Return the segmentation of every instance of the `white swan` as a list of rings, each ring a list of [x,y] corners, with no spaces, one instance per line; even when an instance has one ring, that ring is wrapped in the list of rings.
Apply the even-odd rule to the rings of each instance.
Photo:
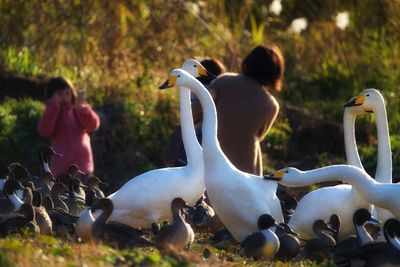
[[[358,193],[370,203],[379,207],[389,210],[396,218],[400,218],[400,206],[398,203],[398,197],[400,193],[400,184],[386,183],[379,183],[372,178],[363,170],[357,167],[349,165],[333,165],[329,166],[307,171],[301,171],[295,168],[289,167],[278,171],[271,176],[264,176],[268,180],[277,181],[281,184],[290,187],[295,187],[304,186],[316,183],[331,181],[342,181],[351,184]],[[350,203],[342,201],[342,209],[346,209]]]
[[[135,228],[149,228],[151,224],[170,219],[172,216],[170,205],[173,199],[179,197],[185,200],[190,205],[194,205],[205,191],[204,178],[204,167],[201,147],[196,138],[193,121],[190,103],[190,93],[187,89],[181,88],[180,93],[180,98],[182,137],[188,160],[188,164],[182,167],[166,168],[158,169],[147,172],[133,178],[117,191],[109,196],[115,206],[109,220],[121,222]],[[200,63],[193,61],[186,61],[183,67],[188,69],[194,76],[198,77],[207,73]]]
[[[361,162],[356,144],[354,129],[355,117],[359,114],[369,112],[373,112],[376,117],[376,122],[378,146],[377,166],[374,179],[381,183],[392,183],[392,156],[389,132],[385,102],[385,101],[382,95],[378,90],[371,88],[362,91],[358,96],[354,98],[345,105],[344,126],[348,125],[351,126],[351,132],[345,130],[345,134],[351,134],[351,137],[347,138],[345,136],[345,140],[352,140],[347,144],[345,145],[347,158],[349,164],[359,167],[364,169]],[[383,222],[394,216],[388,211],[380,208],[375,208],[376,212],[375,218]],[[348,123],[345,122],[348,119]]]
[[[310,192],[301,199],[295,211],[290,220],[289,225],[304,239],[309,239],[314,236],[312,225],[315,220],[320,219],[328,221],[332,214],[337,214],[342,221],[342,225],[340,233],[340,237],[344,237],[349,235],[355,233],[352,221],[353,215],[358,209],[364,208],[371,211],[374,206],[353,189],[351,185],[338,185],[323,188]],[[389,180],[384,176],[391,174],[391,155],[385,105],[382,95],[375,89],[366,89],[360,93],[357,97],[352,98],[345,106],[343,121],[345,147],[348,164],[363,168],[358,152],[355,137],[355,119],[357,115],[373,111],[377,117],[378,139],[378,164],[376,177],[379,182],[386,182]],[[343,209],[343,203],[346,203],[346,209]]]
[[[203,109],[202,142],[204,162],[204,177],[208,196],[216,212],[224,224],[232,234],[237,241],[242,241],[251,233],[258,231],[257,224],[258,218],[263,214],[270,214],[278,223],[283,222],[283,217],[279,200],[276,195],[277,183],[263,180],[260,176],[253,175],[239,170],[230,162],[221,149],[217,137],[217,115],[215,105],[210,94],[202,84],[183,70],[175,69],[170,74],[166,87],[178,86],[179,87],[188,87],[199,99]]]

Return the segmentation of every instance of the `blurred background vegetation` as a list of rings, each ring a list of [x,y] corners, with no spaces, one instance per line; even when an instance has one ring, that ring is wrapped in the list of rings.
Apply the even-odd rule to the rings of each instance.
[[[308,169],[328,164],[345,162],[342,127],[343,103],[363,89],[372,87],[380,89],[386,99],[394,162],[394,177],[400,177],[400,116],[399,112],[400,76],[400,1],[328,0],[246,0],[172,1],[150,0],[82,1],[78,0],[38,1],[0,0],[0,150],[0,163],[5,164],[19,160],[34,172],[38,172],[37,147],[48,142],[37,135],[36,126],[44,107],[44,86],[49,77],[60,75],[70,78],[78,88],[86,88],[90,102],[101,116],[102,126],[92,137],[97,175],[117,186],[137,174],[162,165],[161,154],[179,118],[177,90],[161,92],[156,88],[167,76],[169,70],[180,66],[185,59],[213,57],[221,60],[229,71],[238,71],[242,58],[257,44],[275,42],[284,50],[287,65],[283,92],[277,95],[282,108],[278,121],[262,145],[265,158],[265,171],[290,165]],[[368,170],[373,174],[376,162],[376,130],[373,115],[367,115],[357,120],[357,137],[362,158]]]

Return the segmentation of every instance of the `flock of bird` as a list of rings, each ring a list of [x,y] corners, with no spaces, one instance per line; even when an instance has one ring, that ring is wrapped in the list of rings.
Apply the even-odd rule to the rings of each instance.
[[[319,262],[329,259],[334,261],[338,266],[350,266],[357,261],[370,266],[391,266],[400,265],[400,222],[395,218],[400,218],[400,207],[397,203],[396,194],[400,192],[400,185],[392,183],[392,164],[388,126],[384,99],[378,90],[368,88],[345,104],[344,121],[344,131],[347,165],[334,165],[308,171],[302,171],[291,167],[280,170],[271,175],[259,176],[240,171],[229,160],[220,147],[217,135],[217,115],[215,105],[209,91],[195,78],[210,75],[198,61],[189,58],[180,69],[172,69],[167,80],[159,89],[178,87],[180,94],[180,116],[183,140],[188,162],[186,166],[157,169],[142,174],[131,179],[118,190],[106,197],[101,188],[107,186],[98,177],[86,177],[73,163],[66,172],[53,177],[49,167],[51,156],[62,156],[50,147],[43,147],[39,152],[43,170],[40,177],[33,176],[20,164],[14,163],[0,169],[0,236],[18,233],[24,228],[36,233],[63,235],[75,235],[84,241],[96,240],[120,248],[156,246],[161,249],[180,249],[191,246],[197,232],[214,234],[209,243],[218,248],[238,251],[248,258],[286,261],[305,258]],[[357,149],[354,126],[356,115],[372,111],[376,115],[378,142],[378,163],[374,180],[364,171]],[[299,202],[288,196],[278,198],[278,184],[290,187],[303,186],[326,181],[342,181],[346,183],[312,191],[304,196]],[[191,109],[190,92],[194,93],[200,101],[203,109],[202,144],[196,138]],[[205,201],[205,191],[210,204]]]

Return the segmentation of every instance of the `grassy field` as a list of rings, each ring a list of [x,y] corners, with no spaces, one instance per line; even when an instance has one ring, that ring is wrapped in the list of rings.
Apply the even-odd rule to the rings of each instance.
[[[256,261],[245,259],[235,252],[228,252],[216,249],[208,245],[208,237],[204,235],[196,235],[196,240],[190,249],[183,251],[179,251],[172,253],[161,252],[155,248],[138,248],[127,250],[117,250],[105,245],[93,242],[89,243],[84,243],[71,240],[63,240],[62,239],[44,235],[32,236],[26,234],[4,238],[0,240],[0,266],[56,266],[60,267],[65,266],[278,266],[336,266],[329,262],[325,262],[319,265],[309,261],[276,262]]]

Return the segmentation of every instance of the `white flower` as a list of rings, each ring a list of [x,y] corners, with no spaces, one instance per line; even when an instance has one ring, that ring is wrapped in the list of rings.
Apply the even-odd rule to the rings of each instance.
[[[336,26],[342,30],[343,30],[348,26],[349,22],[349,16],[348,12],[339,12],[336,17]]]
[[[295,19],[294,19],[291,24],[289,28],[289,31],[296,33],[300,33],[307,28],[307,19],[303,17]]]
[[[281,13],[282,9],[282,7],[281,0],[272,0],[274,1],[270,4],[269,8],[270,12],[271,12],[276,15],[279,15]]]

